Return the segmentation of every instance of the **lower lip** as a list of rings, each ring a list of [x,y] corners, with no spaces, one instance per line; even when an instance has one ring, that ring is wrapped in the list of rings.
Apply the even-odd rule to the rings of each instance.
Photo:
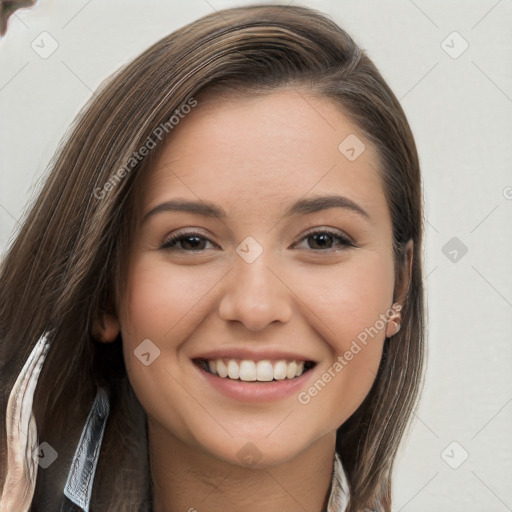
[[[201,376],[216,390],[230,398],[246,402],[265,402],[281,400],[297,393],[303,388],[313,372],[314,367],[307,371],[300,376],[293,379],[287,379],[275,381],[263,382],[254,381],[248,382],[226,378],[222,378],[208,372],[193,362],[194,367],[198,370]]]

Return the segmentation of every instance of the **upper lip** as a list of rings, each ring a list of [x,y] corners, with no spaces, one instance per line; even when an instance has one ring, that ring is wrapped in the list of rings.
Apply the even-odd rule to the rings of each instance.
[[[203,352],[191,358],[192,359],[203,359],[207,360],[226,359],[234,359],[260,361],[261,360],[270,360],[305,361],[315,362],[313,359],[302,354],[278,349],[261,349],[239,348],[222,348]]]

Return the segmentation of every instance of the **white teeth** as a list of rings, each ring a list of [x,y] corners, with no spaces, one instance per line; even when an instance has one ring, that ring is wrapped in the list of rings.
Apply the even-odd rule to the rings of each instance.
[[[239,377],[239,367],[238,365],[235,361],[231,360],[228,363],[228,375],[230,379],[238,379]]]
[[[287,371],[286,375],[288,379],[291,379],[295,377],[297,373],[297,365],[295,361],[293,361],[287,365]]]
[[[240,366],[239,376],[240,380],[245,381],[257,381],[256,365],[254,361],[242,360]]]
[[[269,360],[251,361],[253,360],[217,359],[207,361],[208,368],[210,372],[222,378],[228,378],[234,380],[239,380],[249,382],[259,381],[260,382],[269,382],[273,380],[277,380],[292,379],[301,375],[304,371],[304,361],[297,362],[293,361],[280,360],[273,362]]]
[[[216,361],[216,369],[218,376],[224,378],[228,376],[228,370],[226,366],[222,360],[220,359]]]
[[[267,382],[273,380],[274,376],[273,368],[271,363],[267,360],[262,360],[257,362],[256,367],[257,380]]]
[[[286,361],[282,360],[276,363],[274,367],[274,378],[277,380],[282,380],[286,378],[287,368],[287,366]]]

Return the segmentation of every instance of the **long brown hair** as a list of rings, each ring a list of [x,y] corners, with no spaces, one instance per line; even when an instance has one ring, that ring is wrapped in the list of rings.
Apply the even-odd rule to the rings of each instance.
[[[59,502],[72,455],[98,385],[109,390],[112,404],[94,485],[92,510],[147,510],[151,495],[145,415],[130,386],[123,363],[120,338],[110,345],[95,342],[90,328],[99,311],[112,309],[123,290],[126,262],[135,223],[135,208],[138,186],[157,151],[135,161],[133,155],[155,138],[156,127],[167,126],[166,137],[172,136],[169,119],[186,104],[206,91],[244,94],[270,92],[279,87],[304,87],[335,101],[376,147],[381,161],[379,169],[392,219],[396,269],[403,267],[405,242],[414,241],[412,275],[402,313],[402,330],[391,339],[386,339],[381,364],[371,391],[356,412],[338,430],[336,448],[341,457],[352,492],[347,512],[376,508],[391,511],[391,475],[396,452],[417,402],[423,373],[424,329],[422,274],[422,195],[419,163],[413,136],[400,104],[372,62],[345,31],[327,17],[309,8],[273,5],[259,5],[220,11],[199,19],[160,40],[104,83],[78,117],[50,166],[48,176],[2,264],[0,275],[1,413],[17,375],[40,334],[52,328],[56,332],[35,394],[35,411],[40,441],[47,441],[60,455],[49,468],[39,471],[33,505],[36,511]],[[6,426],[0,422],[0,484],[5,477]]]

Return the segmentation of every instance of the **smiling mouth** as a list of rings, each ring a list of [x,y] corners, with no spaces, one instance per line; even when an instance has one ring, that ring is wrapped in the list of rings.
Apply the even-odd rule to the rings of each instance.
[[[268,360],[262,360],[256,361],[244,359],[229,359],[222,358],[213,360],[199,359],[195,359],[193,362],[207,372],[220,378],[238,381],[249,382],[269,382],[287,380],[292,380],[299,377],[314,367],[316,363],[312,361],[278,360],[274,361]]]

